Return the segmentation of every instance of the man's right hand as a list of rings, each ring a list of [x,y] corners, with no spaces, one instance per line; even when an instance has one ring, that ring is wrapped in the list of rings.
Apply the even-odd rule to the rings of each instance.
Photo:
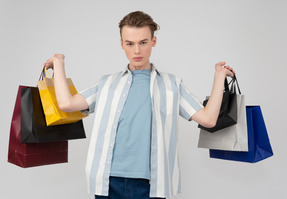
[[[54,68],[54,64],[56,61],[63,62],[64,62],[65,56],[62,54],[55,54],[55,55],[47,60],[44,64],[44,65],[46,68],[47,69],[52,68],[52,69]]]

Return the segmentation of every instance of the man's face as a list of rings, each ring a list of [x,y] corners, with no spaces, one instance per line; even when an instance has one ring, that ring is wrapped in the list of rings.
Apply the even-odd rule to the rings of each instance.
[[[138,27],[125,26],[122,28],[122,32],[121,45],[126,54],[126,55],[130,62],[129,68],[132,70],[141,69],[150,69],[149,57],[150,57],[152,49],[156,44],[156,37],[151,38],[151,32],[148,26],[146,26],[138,28]]]

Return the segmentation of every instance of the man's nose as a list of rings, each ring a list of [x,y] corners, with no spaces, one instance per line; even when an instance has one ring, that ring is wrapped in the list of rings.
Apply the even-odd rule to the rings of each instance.
[[[140,49],[139,45],[135,45],[135,53],[138,54],[140,53]]]

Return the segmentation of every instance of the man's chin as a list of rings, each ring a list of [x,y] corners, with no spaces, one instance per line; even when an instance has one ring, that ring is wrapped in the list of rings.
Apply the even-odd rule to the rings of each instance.
[[[134,62],[134,61],[130,63],[130,65],[136,68],[142,68],[147,67],[145,66],[149,64],[150,63],[146,63],[142,61]]]

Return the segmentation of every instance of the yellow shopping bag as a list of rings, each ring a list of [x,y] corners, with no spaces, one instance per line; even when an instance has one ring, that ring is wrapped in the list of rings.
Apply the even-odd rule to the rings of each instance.
[[[50,76],[52,78],[47,78],[46,76],[47,72],[50,75],[47,71],[45,67],[42,73],[42,80],[38,80],[38,86],[41,100],[46,120],[46,125],[49,126],[64,124],[73,123],[78,121],[87,116],[88,115],[81,114],[83,113],[79,111],[73,112],[64,112],[60,110],[57,102],[56,97],[54,85],[54,79]],[[67,81],[71,95],[73,95],[77,94],[77,91],[71,79],[67,77]]]

